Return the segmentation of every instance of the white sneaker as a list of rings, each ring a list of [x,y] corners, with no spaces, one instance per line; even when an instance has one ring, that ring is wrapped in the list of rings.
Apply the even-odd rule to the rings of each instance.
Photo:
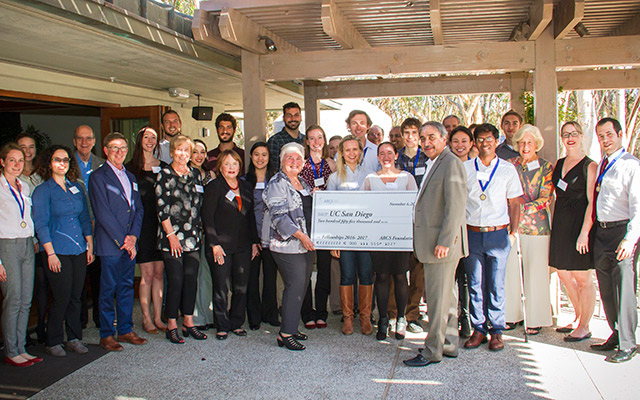
[[[407,322],[405,317],[400,317],[397,319],[396,326],[395,335],[396,339],[400,340],[404,339],[406,332]]]

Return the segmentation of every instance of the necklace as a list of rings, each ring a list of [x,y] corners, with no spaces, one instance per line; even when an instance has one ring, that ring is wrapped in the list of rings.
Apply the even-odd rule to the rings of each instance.
[[[228,180],[227,183],[232,191],[234,191],[238,189],[239,187],[239,181],[236,181],[237,184],[234,188],[229,182]]]

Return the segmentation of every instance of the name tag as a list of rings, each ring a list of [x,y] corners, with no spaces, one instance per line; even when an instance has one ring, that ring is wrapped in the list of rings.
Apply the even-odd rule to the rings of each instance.
[[[203,186],[201,185],[195,185],[196,191],[196,192],[201,193],[205,192],[204,191]]]
[[[321,178],[314,179],[314,185],[317,187],[323,186],[325,184],[325,180],[324,177],[319,177]]]
[[[263,182],[257,182],[255,186],[255,189],[265,189],[265,183]]]
[[[230,190],[226,193],[225,197],[227,200],[232,201],[233,201],[236,196],[234,192]]]
[[[77,194],[79,193],[79,189],[77,187],[73,186],[72,185],[69,189],[69,191],[73,194]]]
[[[531,171],[540,168],[540,165],[538,160],[535,160],[527,164],[527,169]]]
[[[476,174],[478,180],[487,181],[489,180],[490,176],[491,175],[487,172],[477,171]]]
[[[159,173],[161,171],[161,167],[159,166],[153,166],[152,168],[152,172],[155,173]]]
[[[385,185],[387,189],[397,189],[398,187],[397,182],[386,182]]]
[[[133,189],[134,191],[138,191],[138,184],[135,182],[133,182]]]
[[[565,191],[568,186],[567,182],[566,182],[561,179],[558,182],[557,187],[562,190]]]
[[[426,167],[416,167],[415,170],[415,175],[419,176],[424,175],[426,171]]]
[[[308,191],[305,189],[303,189],[299,191],[302,196],[308,196],[310,195]]]

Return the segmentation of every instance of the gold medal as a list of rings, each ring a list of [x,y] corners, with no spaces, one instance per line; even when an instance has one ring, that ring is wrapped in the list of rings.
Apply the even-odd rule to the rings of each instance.
[[[479,197],[481,201],[487,200],[486,199],[487,197],[485,193],[482,193]]]
[[[26,228],[27,227],[27,223],[24,221],[23,220],[20,224],[21,229],[22,228]]]
[[[598,184],[595,189],[596,192],[600,192],[600,184]]]

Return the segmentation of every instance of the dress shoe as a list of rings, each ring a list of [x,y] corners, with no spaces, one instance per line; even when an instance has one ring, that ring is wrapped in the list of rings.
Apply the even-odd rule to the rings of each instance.
[[[489,350],[494,351],[498,351],[503,350],[504,347],[504,343],[502,338],[502,334],[495,333],[497,334],[492,334],[491,337],[489,344]]]
[[[591,332],[588,333],[581,337],[577,337],[569,335],[567,335],[562,339],[566,342],[578,342],[591,338],[592,336]]]
[[[14,361],[9,357],[5,357],[4,360],[5,363],[16,367],[28,367],[33,365],[35,363],[31,360],[27,360],[23,362],[18,362]]]
[[[43,358],[31,355],[32,354],[26,353],[22,353],[24,354],[19,354],[28,361],[30,361],[35,364],[38,363],[43,362]]]
[[[323,320],[320,319],[316,321],[316,326],[318,329],[322,329],[327,328],[327,323]]]
[[[426,366],[432,364],[439,363],[439,361],[434,361],[428,360],[425,358],[420,354],[418,354],[418,355],[411,359],[405,360],[402,362],[406,365],[410,367],[421,367]]]
[[[250,325],[250,330],[255,331],[260,329],[260,324],[256,324],[258,325]]]
[[[311,330],[316,328],[316,322],[314,321],[307,321],[309,322],[305,322],[304,325],[306,329]]]
[[[78,354],[85,354],[89,351],[87,347],[78,339],[74,339],[67,342],[67,346],[66,347],[72,351]]]
[[[472,335],[470,339],[469,339],[464,343],[464,347],[468,349],[473,349],[478,347],[482,344],[487,342],[487,340],[486,335],[479,332],[479,331],[475,330]]]
[[[132,331],[124,335],[118,335],[117,340],[119,342],[126,342],[135,345],[142,345],[147,343],[147,339],[142,338],[138,336],[135,332]]]
[[[116,341],[113,336],[108,336],[108,337],[100,339],[100,346],[106,350],[109,351],[121,351],[123,350],[123,346],[116,342]]]
[[[602,351],[607,351],[614,350],[619,344],[618,336],[616,332],[614,332],[605,342],[597,344],[592,344],[590,347],[595,350]]]
[[[626,350],[618,350],[615,354],[608,356],[605,360],[605,361],[613,363],[620,363],[625,362],[631,360],[636,353],[638,348],[634,347],[633,348]]]

